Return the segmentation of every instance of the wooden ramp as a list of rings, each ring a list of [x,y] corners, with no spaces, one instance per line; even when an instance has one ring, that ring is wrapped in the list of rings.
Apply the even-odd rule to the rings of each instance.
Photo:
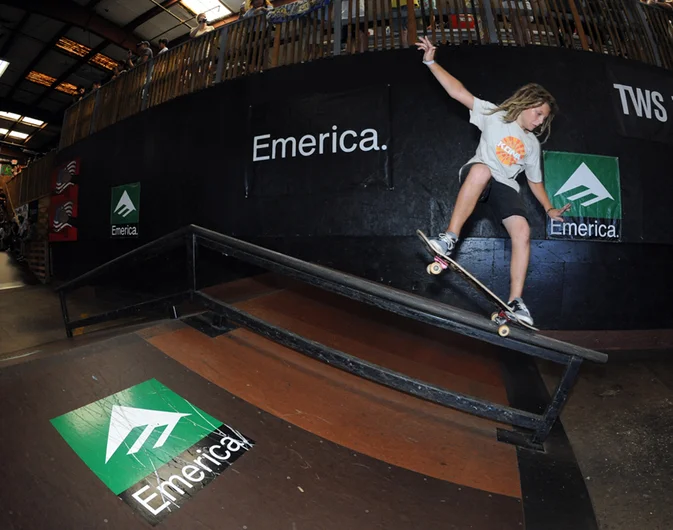
[[[22,364],[0,365],[0,396],[6,411],[0,418],[0,450],[5,457],[5,485],[0,491],[0,528],[62,528],[148,528],[157,524],[164,528],[333,529],[501,529],[544,528],[526,523],[542,512],[552,528],[596,529],[593,515],[582,503],[582,490],[559,509],[551,497],[555,488],[567,490],[573,481],[548,485],[547,491],[530,491],[529,469],[520,464],[526,450],[496,441],[497,424],[421,400],[330,367],[242,329],[207,335],[184,321],[166,323]],[[413,377],[508,405],[507,375],[496,347],[397,317],[324,292],[265,276],[208,289],[209,294],[294,332]],[[123,416],[128,434],[111,458],[117,468],[106,470],[106,449],[96,453],[96,439],[110,452],[112,406],[147,410],[161,392],[188,403],[188,410],[172,404],[161,409],[182,415],[162,448],[157,449],[163,427],[154,429],[143,443],[138,442],[148,427]],[[141,478],[123,491],[114,491],[107,482],[126,465]],[[190,446],[189,422],[205,426],[201,439]],[[583,523],[563,527],[573,510]],[[535,473],[545,472],[544,455],[537,457]],[[168,506],[153,516],[138,499],[144,499],[155,510]],[[176,437],[182,450],[177,456],[170,453]],[[150,459],[155,467],[144,476],[142,467]],[[227,465],[220,460],[224,452],[232,453]],[[78,442],[88,450],[84,456],[76,449]],[[214,458],[204,460],[207,447]],[[142,397],[147,384],[154,389]]]

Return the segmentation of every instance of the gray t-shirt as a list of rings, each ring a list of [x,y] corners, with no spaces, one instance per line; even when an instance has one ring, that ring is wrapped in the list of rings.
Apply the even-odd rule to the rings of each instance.
[[[469,160],[467,164],[478,162],[483,163],[489,167],[492,175],[495,180],[511,187],[519,193],[520,187],[515,178],[524,170],[529,181],[538,183],[542,181],[542,177],[540,165],[540,142],[534,133],[525,131],[515,122],[507,123],[503,121],[504,112],[500,111],[490,114],[485,114],[496,106],[492,103],[475,97],[473,107],[470,113],[470,122],[478,127],[482,132],[479,144],[473,158]]]
[[[143,48],[139,53],[139,59],[141,59],[145,56],[147,61],[153,59],[153,50],[150,48]]]

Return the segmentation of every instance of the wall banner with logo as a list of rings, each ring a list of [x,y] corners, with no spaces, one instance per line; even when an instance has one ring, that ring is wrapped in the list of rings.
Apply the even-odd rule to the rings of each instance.
[[[613,106],[619,127],[619,131],[623,136],[673,144],[673,76],[667,73],[657,72],[650,68],[631,65],[627,66],[616,62],[607,65],[607,78],[610,83]]]
[[[570,202],[572,208],[563,215],[564,223],[547,218],[546,234],[548,239],[620,242],[622,232],[622,211],[620,177],[618,159],[614,157],[574,153],[544,151],[543,155],[545,188],[553,206],[559,209]]]
[[[177,512],[214,480],[227,480],[219,477],[240,458],[253,448],[254,442],[239,431],[205,412],[155,379],[151,379],[51,419],[51,423],[72,450],[98,479],[150,525],[155,526]],[[181,522],[179,526],[189,528],[201,525]],[[183,514],[182,521],[189,521],[190,514]],[[99,491],[82,494],[100,495]]]
[[[389,85],[381,85],[351,91],[331,94],[318,94],[299,99],[288,99],[251,106],[249,114],[246,173],[245,178],[246,196],[317,195],[368,189],[392,189],[391,160],[391,121]]]
[[[61,193],[53,195],[50,200],[49,213],[49,222],[50,228],[48,237],[50,242],[56,242],[77,241],[78,237],[77,219],[78,215],[78,185],[71,185],[64,188]]]
[[[140,236],[140,195],[141,187],[140,183],[132,183],[118,186],[111,188],[110,217],[110,235],[112,239],[125,238],[136,238]]]
[[[49,212],[49,242],[55,242],[78,241],[78,230],[77,226],[80,168],[80,158],[74,158],[60,165],[51,173],[51,196]]]
[[[61,193],[70,186],[79,184],[80,166],[80,158],[74,158],[60,165],[52,171],[51,185],[52,193],[57,194]]]

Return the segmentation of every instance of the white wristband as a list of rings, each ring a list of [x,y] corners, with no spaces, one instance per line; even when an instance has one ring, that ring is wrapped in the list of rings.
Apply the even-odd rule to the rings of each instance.
[[[423,61],[424,64],[429,65],[433,64],[436,62],[433,60],[429,61]]]

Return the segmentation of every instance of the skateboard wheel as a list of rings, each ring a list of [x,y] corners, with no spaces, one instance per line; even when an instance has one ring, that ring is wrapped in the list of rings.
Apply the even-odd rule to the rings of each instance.
[[[493,312],[491,316],[491,321],[496,322],[498,318],[499,314],[497,312]]]
[[[440,264],[436,262],[432,262],[434,263],[430,263],[427,267],[427,272],[430,274],[438,275],[442,272],[442,268]]]
[[[498,331],[499,336],[503,337],[507,337],[508,336],[510,331],[508,326],[503,324],[499,326]]]

